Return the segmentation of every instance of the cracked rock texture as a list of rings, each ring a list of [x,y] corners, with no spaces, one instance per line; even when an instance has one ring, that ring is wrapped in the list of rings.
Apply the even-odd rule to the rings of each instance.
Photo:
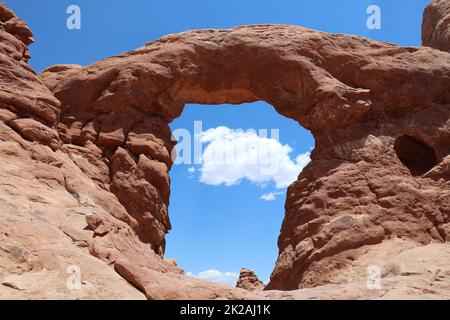
[[[37,75],[27,64],[32,36],[30,29],[5,6],[0,4],[0,218],[0,298],[224,299],[303,299],[400,298],[404,297],[449,298],[450,219],[450,53],[430,48],[402,47],[354,36],[330,34],[293,26],[267,25],[240,27],[228,30],[202,30],[170,35],[136,50],[85,67],[74,65],[55,65]],[[313,133],[316,143],[311,162],[288,189],[285,216],[278,241],[279,256],[266,291],[256,292],[214,284],[186,276],[174,261],[164,259],[165,236],[171,227],[169,216],[171,154],[175,145],[168,124],[181,114],[186,103],[212,104],[253,102],[260,100],[273,104],[278,113],[294,120]],[[381,273],[381,289],[367,289],[367,267],[377,265]],[[71,290],[66,286],[72,265],[81,270],[81,290]],[[427,35],[441,32],[426,20],[424,24]],[[431,7],[446,7],[447,2],[433,1]]]

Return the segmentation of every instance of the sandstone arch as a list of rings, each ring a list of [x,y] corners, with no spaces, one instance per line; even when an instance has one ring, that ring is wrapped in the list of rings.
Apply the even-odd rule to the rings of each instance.
[[[313,133],[317,143],[312,162],[289,189],[286,205],[286,215],[279,240],[280,255],[269,288],[288,289],[328,282],[327,265],[340,258],[341,253],[398,236],[425,242],[444,237],[439,229],[445,221],[445,200],[448,196],[424,194],[422,188],[442,188],[444,181],[427,179],[420,182],[412,179],[395,155],[393,144],[395,137],[407,130],[416,132],[435,147],[440,160],[449,154],[448,126],[450,95],[450,62],[448,54],[425,48],[405,48],[356,37],[321,33],[298,27],[278,25],[262,25],[223,30],[194,31],[166,37],[135,51],[111,58],[87,67],[54,67],[43,72],[40,76],[63,105],[61,127],[68,132],[67,143],[73,138],[71,123],[64,118],[67,113],[78,120],[82,113],[98,124],[99,139],[92,141],[110,149],[113,166],[117,161],[132,162],[123,149],[115,150],[117,146],[125,144],[135,157],[150,157],[171,166],[166,152],[155,147],[135,152],[129,133],[133,133],[135,124],[122,121],[120,117],[141,119],[157,122],[161,131],[146,127],[148,141],[155,139],[170,152],[169,134],[166,125],[180,114],[186,103],[213,104],[228,103],[233,104],[263,100],[273,105],[280,114],[295,120]],[[156,239],[143,239],[154,244],[154,249],[162,255],[164,244],[164,235],[170,227],[167,217],[167,201],[163,201],[158,228],[140,218],[141,212],[129,211],[146,233],[158,230]],[[111,118],[110,122],[119,123],[125,132],[112,143],[102,143],[100,138],[111,130],[100,117]],[[410,185],[415,191],[407,196],[398,185]],[[120,182],[114,183],[112,191],[121,199]],[[137,191],[131,188],[123,198],[123,203]],[[428,212],[415,207],[418,202],[430,208]],[[318,269],[323,270],[319,279],[313,273]],[[425,112],[434,116],[424,121]],[[418,71],[415,65],[421,65],[425,71]],[[143,160],[136,161],[138,168]],[[146,121],[139,126],[147,126]]]
[[[289,188],[286,204],[286,213],[278,243],[280,253],[268,289],[287,290],[347,280],[343,271],[370,246],[399,237],[421,243],[450,241],[450,172],[450,54],[429,48],[401,47],[358,37],[323,33],[298,27],[279,25],[248,26],[227,30],[192,31],[166,37],[134,51],[110,58],[90,66],[60,65],[49,68],[37,77],[27,64],[32,34],[26,25],[4,6],[0,4],[1,35],[5,45],[0,50],[4,63],[1,68],[0,107],[0,137],[9,170],[12,162],[22,158],[34,183],[42,181],[71,199],[64,199],[77,209],[98,211],[86,218],[87,228],[74,231],[65,229],[66,220],[79,219],[79,215],[69,215],[65,221],[52,212],[55,224],[78,245],[87,247],[90,254],[104,261],[151,298],[194,297],[198,298],[243,297],[242,292],[223,291],[218,295],[216,287],[197,283],[174,291],[173,287],[184,279],[177,267],[149,253],[147,244],[161,256],[164,251],[164,236],[170,228],[168,211],[170,187],[168,172],[171,166],[170,151],[173,147],[168,123],[181,114],[184,103],[238,103],[262,100],[272,104],[280,114],[291,118],[312,132],[316,141],[312,162]],[[422,176],[413,177],[394,152],[395,139],[403,135],[416,137],[435,151],[437,163]],[[69,245],[66,237],[54,232],[62,243]],[[43,249],[37,243],[30,243],[44,253],[52,243]],[[31,222],[20,216],[16,220]],[[133,239],[136,232],[141,241]]]

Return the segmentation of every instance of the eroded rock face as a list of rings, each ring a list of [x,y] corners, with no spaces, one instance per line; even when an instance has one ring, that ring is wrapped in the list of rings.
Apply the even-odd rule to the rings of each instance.
[[[422,28],[422,37],[423,45],[435,48],[444,51],[450,52],[450,0],[432,0],[425,10]]]
[[[91,66],[59,65],[48,68],[37,77],[27,64],[31,30],[6,7],[0,5],[0,59],[0,158],[2,169],[0,176],[0,234],[2,238],[0,254],[0,297],[29,298],[147,298],[151,299],[280,298],[370,298],[427,295],[433,297],[446,296],[450,290],[446,267],[450,236],[450,54],[430,48],[406,48],[353,36],[328,34],[294,26],[266,25],[243,27],[227,30],[201,30],[168,36],[134,51],[102,61]],[[212,104],[253,102],[260,100],[271,103],[280,114],[295,120],[313,133],[316,143],[311,162],[288,189],[285,217],[278,242],[279,257],[267,289],[292,290],[305,287],[326,286],[284,293],[277,291],[254,292],[212,284],[186,276],[173,262],[164,260],[165,235],[171,228],[168,212],[173,143],[168,123],[180,115],[186,103]],[[372,264],[379,265],[385,277],[383,290],[367,290],[365,269]],[[85,291],[68,290],[66,267],[81,264]],[[44,292],[33,286],[38,280],[49,288]],[[414,274],[407,270],[418,267]],[[422,259],[424,250],[430,255]]]
[[[0,40],[0,146],[0,299],[145,299],[146,295],[135,288],[114,269],[117,262],[124,266],[131,261],[139,261],[133,268],[149,268],[155,274],[171,272],[176,275],[183,273],[178,267],[163,260],[147,245],[141,242],[132,228],[138,225],[113,194],[102,187],[102,176],[109,168],[104,164],[101,149],[94,144],[85,143],[83,147],[65,144],[57,127],[61,104],[28,65],[29,54],[27,45],[33,41],[30,29],[7,8],[0,3]],[[71,280],[77,269],[81,272],[80,289],[73,289]],[[143,160],[141,172],[149,172],[151,165]]]
[[[34,41],[31,31],[26,24],[4,5],[0,3],[0,19],[1,23],[0,34],[1,45],[0,48],[1,59],[0,78],[0,100],[2,104],[1,108],[0,119],[3,121],[13,121],[20,115],[25,115],[28,119],[30,125],[33,120],[36,126],[40,126],[39,122],[50,126],[56,123],[59,112],[60,103],[42,83],[37,78],[33,70],[29,67],[27,63],[30,57],[28,46]],[[45,132],[44,128],[40,133],[41,135],[56,136],[55,132]],[[18,122],[15,128],[20,132],[24,127]]]
[[[240,271],[240,275],[236,285],[237,288],[240,288],[245,289],[249,291],[260,291],[264,290],[265,286],[264,283],[259,280],[257,276],[252,270],[244,268],[243,267]]]

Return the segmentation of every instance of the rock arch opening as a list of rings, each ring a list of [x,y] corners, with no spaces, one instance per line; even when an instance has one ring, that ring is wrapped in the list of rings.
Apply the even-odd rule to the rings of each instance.
[[[283,220],[287,187],[296,180],[303,168],[309,161],[310,152],[314,145],[314,139],[309,131],[300,126],[297,122],[282,116],[269,104],[260,101],[238,105],[204,105],[188,104],[180,117],[169,125],[178,141],[177,155],[183,158],[172,166],[170,173],[171,179],[171,194],[169,210],[172,229],[166,237],[167,243],[165,257],[174,258],[185,271],[207,280],[235,285],[241,268],[249,268],[255,271],[262,281],[267,283],[278,256],[277,242]],[[205,138],[202,143],[202,162],[196,162],[194,150],[186,152],[178,147],[185,147],[186,134],[180,139],[178,130],[189,131],[192,139],[198,137],[199,122]],[[253,147],[259,148],[262,143],[273,151],[271,155],[279,162],[276,169],[268,158],[261,162],[254,158]],[[217,159],[214,155],[222,146],[225,150],[226,156],[232,156],[223,163],[215,163]],[[272,130],[278,130],[278,136],[273,134]],[[266,129],[267,137],[260,133]],[[238,154],[228,153],[234,149]],[[190,146],[194,146],[195,142],[191,141]]]
[[[415,138],[411,136],[407,135],[402,135],[395,140],[394,148],[397,156],[400,160],[410,171],[413,176],[418,176],[422,175],[427,172],[434,167],[437,163],[437,159],[435,151],[429,146]]]

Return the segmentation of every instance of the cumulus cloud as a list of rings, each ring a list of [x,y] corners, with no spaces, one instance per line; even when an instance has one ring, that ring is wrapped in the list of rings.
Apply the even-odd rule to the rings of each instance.
[[[276,200],[277,196],[284,194],[283,192],[272,192],[268,193],[264,193],[261,197],[262,200],[267,201],[272,201]]]
[[[275,193],[266,193],[262,195],[261,198],[262,200],[269,201],[274,201],[276,198],[274,194]]]
[[[277,189],[285,188],[295,181],[297,177],[310,160],[310,152],[298,155],[295,159],[291,159],[292,148],[288,144],[283,145],[275,138],[264,135],[258,134],[254,131],[249,131],[235,130],[222,126],[202,132],[197,138],[201,143],[206,145],[202,154],[200,173],[200,182],[210,185],[219,185],[223,184],[229,186],[236,184],[245,179],[250,181],[258,185],[264,185],[272,181],[274,182]]]
[[[188,170],[188,172],[192,174],[196,172],[196,171],[195,167],[189,167]]]
[[[210,282],[228,284],[233,286],[237,283],[238,275],[232,272],[222,272],[218,270],[214,269],[210,269],[197,273],[199,274],[194,274],[191,272],[187,272],[187,275],[190,276],[202,279]]]

